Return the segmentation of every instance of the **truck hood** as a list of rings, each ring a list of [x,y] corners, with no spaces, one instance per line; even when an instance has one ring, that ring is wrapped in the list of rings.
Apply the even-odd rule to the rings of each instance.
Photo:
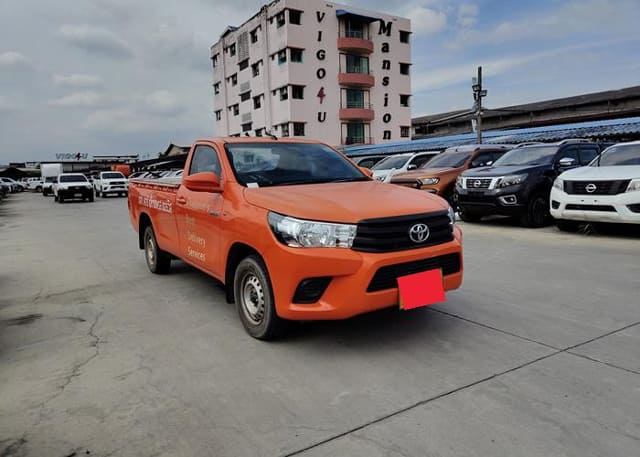
[[[552,165],[527,165],[525,166],[513,166],[483,167],[466,170],[462,175],[464,177],[497,177],[529,173],[540,168],[550,168]]]
[[[375,181],[347,183],[331,183],[253,188],[244,189],[244,195],[247,201],[256,206],[285,215],[304,219],[331,222],[354,223],[364,219],[399,216],[445,210],[449,207],[445,200],[425,192]]]
[[[610,180],[633,179],[640,178],[640,165],[621,165],[619,166],[611,166],[595,167],[587,166],[569,170],[561,174],[561,178],[567,180],[587,180],[591,179],[596,180]]]
[[[454,168],[447,167],[443,168],[430,168],[415,170],[408,172],[400,173],[393,176],[392,182],[399,182],[414,181],[421,178],[436,177],[451,173],[456,174],[460,172],[460,168]]]

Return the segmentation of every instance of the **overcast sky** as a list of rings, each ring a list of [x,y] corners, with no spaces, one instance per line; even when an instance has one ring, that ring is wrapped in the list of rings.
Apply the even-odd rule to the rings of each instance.
[[[163,0],[0,0],[0,162],[54,159],[57,152],[157,155],[170,142],[189,144],[193,138],[214,135],[209,48],[228,24],[239,24],[260,9],[260,0],[183,0],[175,3]],[[412,18],[413,34],[413,116],[469,108],[472,103],[470,80],[479,64],[483,65],[488,106],[495,107],[640,84],[640,0],[540,0],[533,2],[509,0],[354,0],[341,2]]]

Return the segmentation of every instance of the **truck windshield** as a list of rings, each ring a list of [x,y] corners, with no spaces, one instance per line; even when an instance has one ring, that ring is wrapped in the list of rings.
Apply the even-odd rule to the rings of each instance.
[[[463,165],[471,156],[471,152],[462,152],[459,151],[455,152],[445,152],[438,155],[424,164],[421,168],[457,168]]]
[[[609,166],[632,165],[640,165],[640,144],[635,144],[633,145],[624,145],[612,146],[608,148],[602,153],[600,158],[596,158],[591,162],[590,166]]]
[[[372,167],[372,170],[390,170],[394,168],[399,169],[403,168],[406,163],[411,157],[411,155],[400,155],[388,157],[382,160]]]
[[[112,173],[103,173],[102,175],[102,179],[124,179],[124,175],[118,172],[114,172]]]
[[[532,146],[513,149],[494,162],[493,167],[506,166],[533,165],[546,165],[551,164],[554,156],[558,150],[558,146],[544,146],[542,147]]]
[[[239,183],[246,186],[271,186],[369,180],[355,165],[327,146],[321,144],[307,143],[257,143],[248,143],[227,144],[226,149],[230,164]]]
[[[60,176],[59,177],[59,182],[87,182],[87,180],[85,176],[81,175],[62,175]]]

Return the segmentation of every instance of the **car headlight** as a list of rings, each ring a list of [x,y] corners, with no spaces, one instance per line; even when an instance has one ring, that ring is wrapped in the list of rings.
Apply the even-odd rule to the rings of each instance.
[[[564,190],[564,182],[562,179],[558,178],[554,181],[553,186],[554,187],[560,190]]]
[[[448,209],[448,216],[450,220],[450,225],[451,225],[455,224],[456,220],[455,211],[453,208],[454,207],[449,206]]]
[[[357,226],[353,224],[346,224],[330,223],[299,219],[271,212],[269,212],[268,217],[270,226],[275,236],[283,243],[291,247],[328,247],[351,248],[356,234]]]
[[[527,178],[527,174],[521,174],[519,175],[513,175],[505,176],[500,182],[499,186],[500,188],[507,187],[515,185],[520,184]]]
[[[437,177],[433,177],[429,178],[425,178],[419,179],[422,185],[434,185],[436,184],[441,180]]]
[[[461,176],[458,176],[456,179],[456,185],[459,187],[463,187],[463,179],[465,179]]]
[[[640,191],[640,179],[633,179],[629,184],[626,190],[626,192],[629,192]]]

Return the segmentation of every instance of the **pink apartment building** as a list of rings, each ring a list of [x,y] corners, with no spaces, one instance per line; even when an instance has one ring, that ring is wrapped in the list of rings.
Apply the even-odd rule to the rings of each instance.
[[[334,145],[377,143],[411,138],[411,31],[409,19],[369,11],[319,0],[276,0],[262,7],[260,11],[239,27],[229,26],[211,50],[212,59],[216,134],[261,136],[270,133],[280,137],[289,136],[316,139]]]

